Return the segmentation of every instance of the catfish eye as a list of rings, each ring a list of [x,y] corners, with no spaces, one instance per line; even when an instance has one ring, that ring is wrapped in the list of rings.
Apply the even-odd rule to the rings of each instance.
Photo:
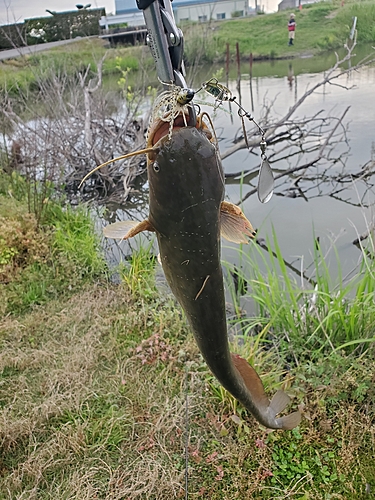
[[[153,168],[155,172],[159,172],[160,171],[160,167],[158,163],[156,162],[153,163]]]

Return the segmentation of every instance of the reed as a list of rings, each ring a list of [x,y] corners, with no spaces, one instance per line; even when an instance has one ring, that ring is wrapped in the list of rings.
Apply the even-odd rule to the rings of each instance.
[[[270,325],[268,340],[277,338],[284,351],[289,352],[301,359],[308,358],[315,359],[323,355],[327,356],[339,350],[361,354],[370,347],[375,338],[373,333],[375,321],[374,284],[375,263],[371,249],[361,248],[362,260],[357,273],[349,279],[342,275],[339,256],[333,247],[337,270],[337,278],[332,278],[330,267],[319,245],[316,245],[310,267],[309,282],[305,279],[297,279],[289,270],[278,243],[275,230],[263,248],[255,243],[239,251],[242,268],[239,272],[242,280],[248,283],[247,302],[251,304],[260,325]],[[243,324],[248,319],[240,319]]]

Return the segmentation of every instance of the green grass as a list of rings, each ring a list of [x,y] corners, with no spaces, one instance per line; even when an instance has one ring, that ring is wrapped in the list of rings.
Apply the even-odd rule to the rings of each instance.
[[[306,53],[316,53],[342,47],[349,37],[353,16],[357,16],[357,39],[359,43],[375,41],[375,8],[373,2],[346,2],[342,8],[340,2],[321,2],[305,6],[302,11],[294,10],[297,24],[295,46],[288,47],[288,40],[287,23],[291,10],[265,15],[213,23],[209,26],[190,25],[185,28],[187,58],[190,63],[195,60],[200,50],[202,61],[224,61],[226,52],[226,44],[229,43],[232,59],[235,53],[235,43],[239,43],[241,58],[248,58],[251,52],[254,58],[266,58],[293,57]]]
[[[155,295],[156,291],[155,284],[155,267],[156,257],[151,253],[152,243],[147,247],[141,247],[136,251],[132,253],[128,262],[123,263],[119,266],[119,270],[121,279],[129,289],[133,296],[151,297]]]
[[[185,363],[188,369],[190,426],[189,453],[189,494],[208,499],[256,498],[273,499],[294,495],[298,498],[358,498],[365,492],[366,484],[374,485],[373,455],[375,451],[372,384],[373,359],[369,356],[358,361],[349,355],[331,356],[330,361],[301,364],[291,372],[287,390],[303,408],[304,419],[299,428],[289,432],[267,432],[255,423],[239,405],[233,405],[228,397],[213,391],[211,378],[180,313],[173,302],[155,295],[144,298],[138,289],[132,294],[129,284],[100,286],[89,284],[69,298],[65,295],[19,317],[7,317],[0,326],[1,353],[0,357],[1,445],[0,498],[9,499],[25,494],[31,499],[49,498],[64,499],[105,498],[156,499],[175,498],[184,494]],[[267,369],[277,371],[284,363],[282,352],[274,348],[263,354],[259,344],[253,360],[265,361],[256,367],[262,376]],[[150,256],[144,250],[133,257],[139,269],[147,269]],[[264,378],[272,393],[275,374]],[[244,345],[243,354],[250,348]]]
[[[0,239],[0,275],[5,285],[0,289],[1,303],[1,313],[22,314],[32,307],[43,303],[64,293],[71,294],[86,282],[100,277],[107,269],[99,247],[100,241],[94,230],[94,222],[87,207],[81,206],[74,209],[53,196],[52,187],[30,187],[31,183],[26,183],[25,179],[14,173],[10,175],[0,172],[0,226],[2,235]],[[35,197],[47,191],[51,197],[42,198],[40,203],[34,204]]]
[[[350,30],[353,22],[353,17],[357,16],[357,28],[358,40],[360,43],[365,42],[373,42],[375,39],[375,6],[373,2],[369,1],[365,1],[361,2],[356,2],[350,3],[343,9],[339,9],[335,19],[337,25],[342,25],[346,30]]]
[[[268,330],[268,335],[278,339],[283,349],[302,359],[314,359],[340,351],[362,353],[375,341],[374,329],[375,323],[375,288],[374,281],[375,267],[373,253],[363,250],[361,267],[358,272],[352,279],[344,281],[340,271],[340,261],[337,255],[338,276],[336,280],[332,280],[329,268],[319,246],[315,251],[310,285],[306,284],[302,287],[300,282],[293,278],[284,261],[275,232],[272,241],[268,240],[265,251],[255,244],[241,251],[241,262],[244,270],[238,274],[248,283],[250,298],[255,308],[258,325]],[[248,326],[245,318],[243,328],[245,333],[250,335],[256,321],[252,319]]]
[[[84,73],[89,66],[91,75],[95,75],[99,61],[105,56],[103,67],[103,75],[121,74],[125,70],[134,72],[151,63],[151,58],[147,47],[137,47],[109,49],[105,48],[101,40],[97,39],[87,39],[54,48],[47,51],[0,62],[0,89],[11,95],[25,94],[30,90],[38,90],[43,83],[57,74],[64,75],[71,77],[76,76],[78,72]]]

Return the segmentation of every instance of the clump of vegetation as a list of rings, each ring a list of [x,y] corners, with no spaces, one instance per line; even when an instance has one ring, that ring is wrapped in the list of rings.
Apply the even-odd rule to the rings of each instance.
[[[273,331],[284,352],[289,351],[294,358],[313,360],[322,356],[343,350],[360,354],[375,340],[373,333],[375,313],[374,292],[374,279],[375,267],[371,242],[362,252],[363,261],[355,276],[345,281],[340,272],[340,262],[337,258],[339,274],[337,282],[333,281],[330,275],[329,267],[319,245],[315,249],[315,253],[310,276],[304,275],[301,283],[291,277],[274,233],[274,239],[262,247],[253,244],[250,251],[242,255],[243,272],[238,271],[240,278],[248,283],[250,298],[258,314],[259,325],[267,330],[268,334]],[[245,319],[243,326],[245,334],[251,332],[255,320],[253,318],[247,327]]]
[[[0,90],[10,95],[22,95],[30,91],[38,91],[58,74],[74,77],[80,71],[83,75],[89,68],[89,76],[95,76],[101,60],[105,56],[102,70],[104,75],[119,74],[124,70],[135,72],[144,67],[151,67],[152,58],[148,48],[140,46],[111,49],[106,48],[101,40],[89,38],[45,51],[0,62]]]
[[[0,292],[1,298],[1,310],[2,314],[25,312],[32,306],[57,297],[65,290],[68,294],[89,280],[100,276],[106,270],[105,262],[99,250],[100,241],[94,230],[94,225],[88,209],[83,206],[73,209],[52,197],[47,197],[35,204],[35,193],[45,192],[45,188],[24,188],[28,185],[23,177],[15,173],[10,175],[3,172],[0,176],[0,275],[3,285]],[[47,189],[52,196],[51,189]],[[30,210],[31,205],[35,211]]]
[[[336,3],[337,10],[336,13],[335,21],[338,26],[342,26],[348,33],[353,25],[353,18],[357,16],[357,23],[356,27],[357,33],[357,38],[358,42],[373,42],[375,37],[375,30],[374,26],[375,16],[375,6],[373,2],[369,1],[365,1],[361,2],[345,2],[344,8],[339,8],[339,2]]]
[[[119,267],[119,271],[121,279],[127,287],[133,296],[141,296],[145,298],[154,296],[156,292],[155,283],[155,266],[156,256],[152,254],[151,250],[152,246],[148,245],[148,247],[141,246],[138,250],[132,253],[128,262],[122,263]]]

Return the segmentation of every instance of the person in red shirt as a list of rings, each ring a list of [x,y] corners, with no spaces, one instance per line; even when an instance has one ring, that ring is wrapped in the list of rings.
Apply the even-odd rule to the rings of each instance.
[[[290,18],[288,22],[289,41],[289,45],[293,45],[293,41],[295,37],[295,29],[296,27],[295,16],[292,12],[290,15]]]

